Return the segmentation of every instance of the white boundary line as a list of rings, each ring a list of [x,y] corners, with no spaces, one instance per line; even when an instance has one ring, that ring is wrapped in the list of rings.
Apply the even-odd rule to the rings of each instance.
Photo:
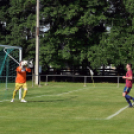
[[[26,97],[29,98],[41,97],[46,96],[61,96],[66,94],[70,94],[71,93],[80,91],[86,89],[90,89],[88,88],[81,88],[83,89],[79,89],[71,91],[61,93],[52,95],[43,95],[31,97]],[[2,100],[4,101],[0,101],[0,102],[11,101],[9,100]]]
[[[104,118],[94,118],[82,117],[76,117],[73,119],[85,121],[88,120],[107,120]]]
[[[61,93],[52,95],[46,95],[34,96],[36,97],[49,96],[61,96],[66,94],[70,94],[71,93],[80,91],[86,89],[90,89],[88,88],[81,88],[83,89],[79,89],[71,91]],[[28,98],[32,98],[34,97],[30,97]]]
[[[98,118],[95,120],[109,120],[116,116],[129,107],[127,106],[126,106],[122,108],[115,113],[111,115],[104,119],[100,119]],[[88,88],[81,88],[83,89],[79,89],[71,91],[58,94],[52,95],[47,95],[35,96],[36,97],[49,96],[60,96],[66,94],[68,94],[79,91],[86,89],[90,89]],[[29,97],[32,98],[34,97]],[[134,104],[134,103],[133,102],[133,104]]]
[[[9,100],[2,100],[4,101],[0,101],[0,102],[11,101]]]
[[[127,106],[126,106],[122,108],[115,113],[107,117],[106,120],[109,120],[118,115],[126,109],[129,107]],[[134,104],[133,102],[132,104]]]
[[[45,95],[35,96],[33,97],[37,97],[50,96],[61,96],[66,94],[70,94],[71,93],[80,91],[86,89],[90,89],[88,88],[81,88],[83,89],[72,90],[74,91],[65,92],[53,95]],[[126,109],[129,107],[127,106],[126,106],[122,108],[115,113],[111,115],[104,119],[95,118],[97,119],[95,120],[109,120],[118,115]],[[0,101],[0,102],[11,101],[9,100],[3,100],[5,101]],[[32,97],[27,97],[30,98],[34,98]],[[133,104],[134,104],[134,103],[133,102]]]

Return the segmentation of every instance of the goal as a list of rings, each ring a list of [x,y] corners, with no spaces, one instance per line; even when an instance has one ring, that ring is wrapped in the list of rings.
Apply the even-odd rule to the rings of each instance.
[[[17,46],[3,45],[0,44],[0,88],[1,86],[0,92],[4,92],[5,90],[5,93],[7,89],[14,89],[14,85],[15,81],[16,71],[15,72],[16,67],[20,64],[19,63],[22,59],[22,48]],[[21,99],[21,90],[19,90],[19,99]]]

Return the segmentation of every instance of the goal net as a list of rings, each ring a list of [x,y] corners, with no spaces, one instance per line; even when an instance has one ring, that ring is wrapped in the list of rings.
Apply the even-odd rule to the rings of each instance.
[[[16,71],[15,71],[17,66],[19,65],[19,61],[23,60],[22,59],[22,51],[21,47],[5,45],[0,45],[0,100],[7,99],[11,98],[12,93],[14,89],[15,78],[16,76]],[[20,98],[21,96],[21,92],[20,90],[19,97]]]

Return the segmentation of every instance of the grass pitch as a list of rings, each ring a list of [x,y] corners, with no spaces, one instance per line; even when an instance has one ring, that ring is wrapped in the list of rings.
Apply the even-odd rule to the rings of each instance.
[[[94,88],[93,84],[87,84],[87,87],[83,87],[83,83],[59,83],[53,82],[46,86],[45,86],[43,82],[41,87],[34,86],[32,89],[31,84],[29,81],[28,85],[29,89],[26,99],[29,103],[20,103],[17,96],[14,103],[10,103],[14,86],[14,84],[10,84],[10,89],[6,91],[1,88],[0,92],[1,94],[0,98],[2,102],[0,104],[0,134],[128,134],[126,133],[133,134],[133,126],[134,118],[133,114],[134,112],[134,108],[127,108],[119,114],[108,120],[106,118],[112,115],[127,105],[125,99],[121,96],[124,84],[120,84],[120,86],[118,89],[116,84],[104,83],[96,83]],[[133,88],[130,94],[134,95]]]

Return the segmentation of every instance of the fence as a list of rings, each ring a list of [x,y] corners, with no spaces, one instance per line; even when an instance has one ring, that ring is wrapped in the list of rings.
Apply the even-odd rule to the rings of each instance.
[[[87,82],[87,78],[90,78],[91,80],[91,82],[95,83],[93,82],[97,82],[93,80],[96,78],[102,78],[100,79],[105,78],[116,78],[117,86],[118,87],[119,87],[120,79],[121,78],[123,77],[121,76],[83,76],[69,75],[40,75],[40,79],[41,81],[41,76],[45,76],[46,77],[45,84],[46,85],[47,85],[49,81],[49,77],[66,77],[79,78],[83,78],[83,82],[85,87],[88,81]],[[99,82],[100,82],[100,81],[99,80]],[[101,80],[101,82],[102,82],[102,81]],[[111,81],[110,80],[110,82],[111,82]]]
[[[120,83],[121,82],[125,82],[121,80],[122,76],[85,76],[69,75],[39,75],[39,83],[41,82],[45,82],[45,85],[48,85],[48,82],[51,81],[60,81],[73,82],[71,81],[76,82],[83,82],[84,84],[85,87],[87,83],[106,82],[117,83],[117,87],[119,87]],[[15,76],[8,76],[8,77],[7,79],[7,76],[0,76],[0,79],[4,80],[3,81],[3,82],[0,81],[0,83],[4,83],[2,84],[7,83],[7,80],[10,77],[14,77],[14,82],[15,80]],[[34,85],[34,77],[37,75],[27,75],[27,79],[28,81],[32,81],[32,88]],[[6,87],[7,90],[7,84],[5,85]]]

